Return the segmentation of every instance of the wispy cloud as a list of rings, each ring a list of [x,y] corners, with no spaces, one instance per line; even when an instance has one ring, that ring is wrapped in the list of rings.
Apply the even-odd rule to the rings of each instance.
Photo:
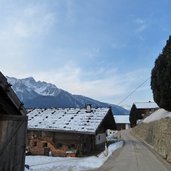
[[[3,22],[0,23],[0,50],[1,54],[0,58],[2,62],[3,60],[3,66],[1,62],[1,70],[6,73],[22,75],[22,73],[27,67],[28,69],[27,62],[31,56],[29,50],[36,45],[41,43],[42,38],[46,36],[55,22],[54,14],[44,5],[40,5],[33,4],[35,5],[27,5],[23,8],[24,7],[17,6],[17,10],[15,7],[11,9],[11,11],[3,16]]]
[[[135,22],[137,26],[135,27],[137,27],[136,30],[137,33],[140,33],[144,31],[148,28],[148,24],[147,24],[146,20],[140,19],[142,18],[137,18],[135,21]]]
[[[105,70],[107,69],[101,68],[96,71],[84,71],[79,67],[75,65],[71,64],[73,65],[68,64],[63,67],[56,70],[52,70],[48,72],[35,73],[34,75],[36,79],[47,80],[45,81],[53,83],[60,88],[64,89],[74,94],[79,94],[91,97],[97,99],[102,100],[102,99],[107,101],[107,99],[122,96],[126,93],[132,91],[133,87],[134,89],[138,81],[142,82],[140,81],[144,80],[144,75],[146,75],[147,71],[142,69],[130,72],[126,74],[120,74],[118,70],[116,69],[111,69]]]
[[[19,10],[14,12],[13,15],[11,15],[7,16],[5,28],[6,30],[6,32],[10,32],[16,36],[16,38],[27,38],[31,36],[36,36],[40,34],[45,34],[51,27],[54,23],[55,21],[53,13],[49,12],[46,8],[45,6],[41,5],[38,6],[34,5],[35,6],[30,6]]]
[[[93,48],[86,50],[84,54],[88,59],[94,59],[99,56],[100,52],[100,48]]]

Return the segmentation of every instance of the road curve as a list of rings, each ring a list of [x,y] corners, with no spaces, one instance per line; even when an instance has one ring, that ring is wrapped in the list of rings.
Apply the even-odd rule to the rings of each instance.
[[[153,153],[141,142],[132,135],[130,134],[130,130],[126,130],[128,131],[122,131],[121,134],[122,140],[123,138],[125,140],[125,144],[123,148],[114,152],[111,156],[102,167],[96,170],[97,171],[171,171],[170,166],[169,167],[156,157],[154,153]]]

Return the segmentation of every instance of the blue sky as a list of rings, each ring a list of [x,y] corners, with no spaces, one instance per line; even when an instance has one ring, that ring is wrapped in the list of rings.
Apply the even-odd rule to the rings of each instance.
[[[0,0],[0,60],[1,72],[5,75],[21,78],[32,76],[37,80],[43,80],[54,84],[58,87],[66,90],[73,94],[80,94],[94,98],[101,101],[117,104],[145,80],[150,77],[151,70],[158,55],[161,51],[170,34],[171,23],[170,21],[171,15],[170,11],[171,5],[171,0],[145,0],[141,1],[133,0],[56,0]],[[153,101],[149,80],[131,96],[120,105],[125,106],[129,106],[136,101]]]

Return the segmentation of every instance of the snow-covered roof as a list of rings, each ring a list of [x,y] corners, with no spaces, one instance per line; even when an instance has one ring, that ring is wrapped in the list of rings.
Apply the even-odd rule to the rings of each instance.
[[[137,102],[135,103],[134,103],[137,109],[154,109],[159,108],[157,104],[153,102]]]
[[[122,123],[126,124],[130,123],[129,120],[129,115],[115,115],[114,117],[116,124]]]
[[[109,108],[97,108],[96,110],[94,107],[90,113],[86,112],[86,109],[73,108],[69,108],[61,109],[62,108],[57,109],[53,108],[55,109],[36,109],[28,113],[28,129],[40,130],[59,131],[81,132],[92,134],[94,134],[104,118],[107,114],[109,110]]]
[[[158,120],[162,119],[163,118],[170,117],[171,119],[171,112],[169,112],[163,109],[160,109],[154,112],[149,116],[144,119],[143,122],[146,123],[152,122]]]

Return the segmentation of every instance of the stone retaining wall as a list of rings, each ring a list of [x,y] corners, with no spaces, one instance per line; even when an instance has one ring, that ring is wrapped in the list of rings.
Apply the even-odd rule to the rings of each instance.
[[[171,162],[171,118],[165,118],[158,121],[156,121],[149,123],[143,123],[139,125],[132,129],[136,136],[140,137],[142,139],[152,146],[156,151],[157,152],[167,160],[170,162]]]

